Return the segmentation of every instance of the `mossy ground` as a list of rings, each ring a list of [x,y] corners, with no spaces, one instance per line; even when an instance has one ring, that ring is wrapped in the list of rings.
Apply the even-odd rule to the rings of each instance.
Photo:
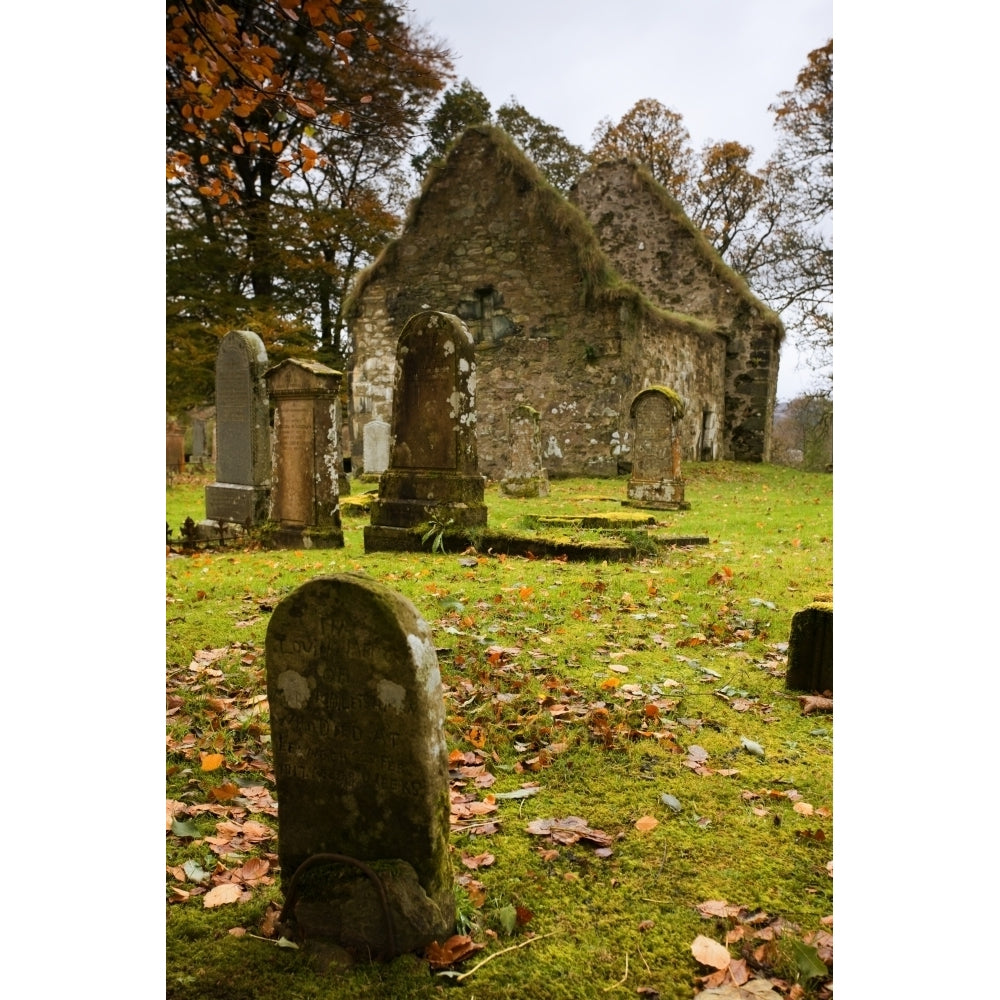
[[[456,971],[535,933],[539,940],[484,965],[457,988],[479,1000],[510,997],[567,1000],[597,996],[625,977],[626,993],[645,987],[670,1000],[693,997],[707,971],[690,954],[698,933],[720,940],[737,921],[703,918],[697,904],[720,899],[795,925],[768,950],[760,972],[795,982],[796,968],[786,941],[817,931],[832,908],[832,715],[803,715],[796,696],[784,689],[784,647],[794,612],[832,591],[832,477],[771,466],[718,463],[684,466],[688,511],[659,512],[651,536],[709,536],[709,546],[662,550],[633,562],[605,564],[467,554],[363,553],[365,515],[344,504],[344,549],[320,551],[174,551],[167,559],[167,798],[190,805],[194,814],[177,816],[195,836],[167,835],[167,863],[175,873],[188,860],[218,879],[253,858],[268,859],[277,850],[274,838],[213,852],[210,840],[241,806],[228,789],[263,785],[272,789],[264,679],[264,638],[270,611],[286,594],[315,575],[361,571],[407,595],[433,629],[445,688],[454,792],[497,808],[474,819],[497,824],[495,833],[455,830],[452,845],[463,930],[487,946]],[[247,901],[206,909],[197,884],[167,875],[168,900],[167,915],[167,995],[172,998],[433,997],[450,987],[417,957],[326,974],[314,972],[299,952],[257,939],[267,906],[281,899],[274,871],[246,889]],[[554,480],[545,499],[511,499],[487,489],[490,529],[523,531],[524,516],[620,513],[627,480]],[[599,857],[591,841],[563,844],[525,830],[533,820],[571,817],[612,838],[610,857]],[[167,520],[177,540],[184,517],[203,518],[204,478],[183,478],[167,489]],[[246,799],[238,818],[277,828],[277,820]],[[748,935],[729,950],[750,956],[762,944]],[[197,651],[215,650],[217,659],[192,670]],[[526,798],[503,798],[532,782],[539,790]],[[221,767],[201,769],[209,753],[223,756]],[[659,824],[643,833],[635,822],[651,815]],[[471,869],[465,862],[486,854],[495,859]]]

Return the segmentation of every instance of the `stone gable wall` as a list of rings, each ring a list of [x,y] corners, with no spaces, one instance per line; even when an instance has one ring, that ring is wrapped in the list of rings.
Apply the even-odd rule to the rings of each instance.
[[[599,164],[582,175],[569,196],[588,218],[602,246],[620,273],[660,307],[696,317],[711,318],[728,339],[721,457],[742,460],[768,460],[781,338],[781,330],[775,319],[704,252],[697,235],[667,210],[660,195],[632,162],[620,161]]]
[[[726,415],[726,338],[654,311],[636,294],[586,296],[577,251],[564,217],[556,221],[537,186],[498,156],[488,131],[470,130],[453,151],[418,203],[406,230],[364,277],[350,320],[357,350],[351,384],[353,468],[363,467],[363,427],[371,419],[391,420],[396,341],[411,315],[428,308],[454,313],[464,320],[477,345],[477,440],[480,471],[492,479],[501,479],[509,462],[508,417],[517,404],[526,403],[539,411],[543,460],[550,475],[615,475],[628,468],[630,435],[628,409],[634,394],[651,383],[675,388],[688,405],[681,432],[684,460],[704,458],[702,436],[707,412],[721,428]]]

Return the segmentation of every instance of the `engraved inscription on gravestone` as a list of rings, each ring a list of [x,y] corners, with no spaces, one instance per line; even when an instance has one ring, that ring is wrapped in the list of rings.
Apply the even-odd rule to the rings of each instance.
[[[264,542],[268,547],[326,548],[343,546],[339,499],[339,486],[342,469],[339,444],[339,394],[341,373],[316,361],[293,358],[281,362],[266,373],[268,392],[274,404],[274,471],[272,484],[270,520],[264,531]]]
[[[278,803],[279,853],[284,891],[296,870],[314,854],[335,853],[366,862],[381,871],[392,908],[397,951],[411,950],[452,933],[455,913],[448,845],[450,812],[441,678],[430,630],[410,601],[363,575],[341,574],[309,581],[280,603],[274,612],[266,634],[267,680]],[[382,915],[364,916],[354,912],[359,897],[330,899],[319,891],[304,894],[295,914],[302,935],[337,939],[344,947],[368,947],[380,955],[386,950]],[[411,868],[416,878],[397,877]]]
[[[487,511],[484,501],[484,480],[478,471],[475,399],[476,375],[475,348],[468,329],[456,315],[430,310],[412,316],[405,324],[397,344],[389,467],[380,477],[378,498],[371,505],[371,524],[365,527],[365,551],[419,549],[421,533],[412,530],[434,519],[456,531],[487,524]]]
[[[306,526],[312,519],[313,494],[312,476],[314,464],[310,461],[293,460],[292,456],[311,455],[313,444],[312,401],[307,399],[288,399],[280,406],[280,418],[276,422],[276,443],[277,469],[275,499],[281,521],[289,525]]]
[[[624,505],[654,509],[686,509],[691,506],[684,500],[684,482],[681,472],[680,426],[684,411],[684,404],[676,392],[664,386],[652,386],[637,393],[629,408],[633,431],[632,470],[627,489],[627,499],[622,501]]]
[[[672,452],[672,438],[673,410],[668,402],[657,396],[647,396],[637,402],[634,415],[635,423],[635,435],[633,449],[633,478],[641,480],[656,480],[673,477]]]
[[[457,467],[456,437],[453,417],[449,414],[455,382],[454,365],[428,363],[428,355],[411,350],[401,359],[405,370],[401,380],[401,393],[397,400],[401,416],[398,425],[396,444],[396,465],[401,467],[452,469]]]

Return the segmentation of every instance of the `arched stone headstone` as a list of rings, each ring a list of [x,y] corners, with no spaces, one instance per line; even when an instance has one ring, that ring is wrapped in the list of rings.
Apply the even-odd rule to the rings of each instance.
[[[390,456],[390,425],[382,420],[374,419],[365,424],[363,431],[363,471],[365,475],[379,476],[388,469]]]
[[[455,315],[429,310],[409,318],[398,340],[390,440],[390,465],[380,478],[378,498],[371,506],[371,524],[365,527],[365,551],[420,548],[420,528],[433,519],[449,522],[455,530],[486,525],[483,478],[479,473],[475,428],[475,399],[476,371],[474,345],[466,325]]]
[[[278,848],[286,898],[294,875],[314,855],[332,854],[362,862],[375,872],[385,889],[393,924],[388,933],[377,888],[351,863],[321,858],[304,873],[291,904],[297,934],[303,938],[330,941],[356,954],[389,957],[446,939],[454,931],[455,905],[448,845],[450,808],[442,685],[433,641],[427,624],[407,598],[360,574],[339,574],[306,583],[276,606],[266,633],[267,682],[278,806]]]
[[[231,331],[221,340],[216,363],[216,482],[207,486],[205,494],[207,522],[234,522],[240,525],[261,523],[267,517],[271,474],[271,458],[268,401],[263,375],[268,361],[264,344],[257,334],[247,331]]]
[[[630,407],[633,437],[632,452],[632,471],[627,487],[627,499],[622,501],[624,505],[653,509],[688,509],[691,505],[684,500],[684,482],[681,471],[680,423],[684,413],[684,403],[675,391],[658,385],[641,390],[634,398]]]

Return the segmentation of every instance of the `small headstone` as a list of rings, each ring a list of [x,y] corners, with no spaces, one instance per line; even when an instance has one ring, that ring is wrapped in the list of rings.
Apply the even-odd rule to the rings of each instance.
[[[360,574],[340,574],[308,581],[275,608],[266,635],[267,685],[278,804],[278,846],[283,890],[299,939],[332,943],[362,957],[389,958],[450,937],[455,925],[455,906],[449,848],[449,789],[442,686],[433,640],[427,624],[407,598]],[[379,879],[388,903],[393,928],[387,929],[380,890],[354,862],[363,862]],[[290,903],[291,880],[306,862]]]
[[[316,361],[294,358],[283,361],[264,375],[269,396],[274,405],[273,464],[270,517],[263,534],[265,545],[284,548],[330,548],[344,546],[339,499],[342,470],[339,443],[339,396],[341,373]]]
[[[388,469],[390,456],[390,425],[385,421],[376,418],[365,424],[363,431],[363,471],[366,476],[379,476]]]
[[[793,615],[788,645],[788,664],[785,683],[787,689],[815,692],[833,691],[833,604],[823,601],[816,601]]]
[[[181,426],[175,421],[168,421],[166,425],[166,472],[171,475],[183,472],[184,466],[184,436]]]
[[[428,523],[446,525],[457,532],[487,524],[487,509],[484,503],[484,478],[479,474],[475,427],[476,364],[473,341],[465,324],[455,315],[427,310],[408,319],[398,342],[394,383],[389,467],[380,478],[378,499],[371,504],[371,524],[365,527],[365,551],[420,549],[422,530]]]
[[[664,386],[653,386],[638,392],[629,408],[633,431],[632,469],[627,488],[627,499],[621,502],[628,506],[653,509],[688,509],[691,505],[684,500],[684,482],[681,471],[680,421],[684,413],[684,403],[674,391]]]
[[[192,416],[191,421],[191,451],[190,456],[192,464],[203,464],[207,456],[206,451],[206,423],[204,419]]]
[[[262,523],[267,517],[271,474],[271,456],[268,399],[263,376],[268,361],[265,347],[259,336],[249,331],[232,331],[221,340],[216,363],[216,482],[205,487],[206,522],[232,522],[239,525]]]
[[[509,432],[510,461],[509,467],[499,485],[500,492],[511,497],[546,497],[549,491],[548,474],[542,463],[541,440],[538,411],[526,404],[521,404],[514,409],[510,417]]]

